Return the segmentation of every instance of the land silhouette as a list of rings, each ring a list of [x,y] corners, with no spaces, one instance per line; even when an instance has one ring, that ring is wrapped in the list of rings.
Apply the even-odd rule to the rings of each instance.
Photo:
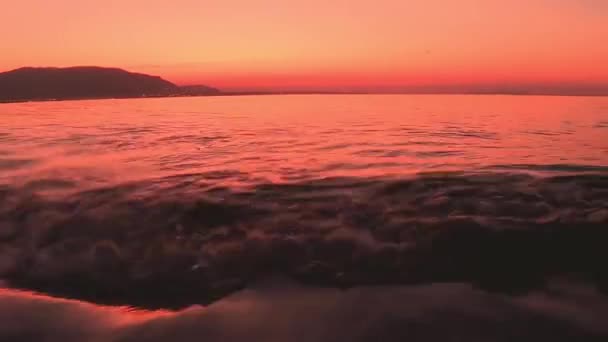
[[[51,68],[38,68],[26,67],[6,72],[0,74],[0,101],[6,102],[40,100],[59,100],[150,97],[214,95],[220,93],[218,89],[202,85],[188,86],[182,87],[156,76],[130,72],[116,68],[87,67]]]

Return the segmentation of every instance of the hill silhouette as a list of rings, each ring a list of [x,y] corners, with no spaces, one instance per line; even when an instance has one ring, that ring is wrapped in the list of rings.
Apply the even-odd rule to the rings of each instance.
[[[180,86],[179,88],[180,90],[180,94],[184,96],[197,96],[203,94],[219,94],[220,92],[218,89],[203,85],[188,85],[184,86]]]
[[[190,86],[182,88],[157,76],[129,72],[118,68],[86,67],[52,68],[39,68],[25,67],[0,74],[0,102],[35,100],[54,100],[77,99],[150,97],[171,96],[192,96],[218,94],[219,90],[205,86]]]

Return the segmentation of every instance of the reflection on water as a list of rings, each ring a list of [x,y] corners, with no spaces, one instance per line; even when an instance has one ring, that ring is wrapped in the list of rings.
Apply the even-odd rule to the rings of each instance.
[[[103,307],[71,300],[62,300],[20,292],[0,290],[0,322],[11,322],[0,326],[0,341],[60,341],[64,342],[97,341],[111,342],[150,341],[200,341],[201,337],[210,342],[230,341],[307,342],[351,341],[355,342],[388,341],[439,342],[452,341],[492,342],[509,341],[536,342],[605,341],[608,334],[605,317],[608,313],[608,300],[591,288],[558,283],[552,285],[550,291],[533,293],[519,297],[511,297],[483,292],[464,284],[437,284],[397,287],[393,286],[365,287],[343,291],[327,288],[301,287],[276,278],[230,296],[208,307],[195,306],[179,312],[130,312],[125,309]]]
[[[205,174],[215,182],[225,185],[251,185],[267,182],[289,182],[336,176],[376,176],[399,175],[432,170],[468,170],[499,165],[545,165],[550,169],[552,165],[607,166],[608,162],[607,98],[484,96],[430,96],[376,95],[312,96],[268,96],[87,101],[8,104],[0,106],[0,182],[13,184],[42,179],[69,181],[83,187],[103,185],[187,173]]]

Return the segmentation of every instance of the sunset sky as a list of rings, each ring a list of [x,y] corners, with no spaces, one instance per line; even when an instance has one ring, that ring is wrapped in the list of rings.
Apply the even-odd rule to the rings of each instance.
[[[158,75],[180,84],[204,83],[226,89],[304,89],[377,88],[466,85],[537,86],[542,85],[578,87],[608,85],[608,0],[255,0],[29,0],[5,1],[0,12],[0,34],[1,39],[0,72],[24,66],[58,66],[91,65],[109,66]]]

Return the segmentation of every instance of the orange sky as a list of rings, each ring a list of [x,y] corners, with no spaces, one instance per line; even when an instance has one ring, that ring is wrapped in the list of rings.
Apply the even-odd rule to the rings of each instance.
[[[159,75],[177,83],[203,83],[226,89],[378,87],[461,84],[507,84],[511,85],[542,84],[608,84],[608,0],[276,0],[3,0],[0,15],[0,71],[25,66],[58,66],[89,65],[112,66]]]

